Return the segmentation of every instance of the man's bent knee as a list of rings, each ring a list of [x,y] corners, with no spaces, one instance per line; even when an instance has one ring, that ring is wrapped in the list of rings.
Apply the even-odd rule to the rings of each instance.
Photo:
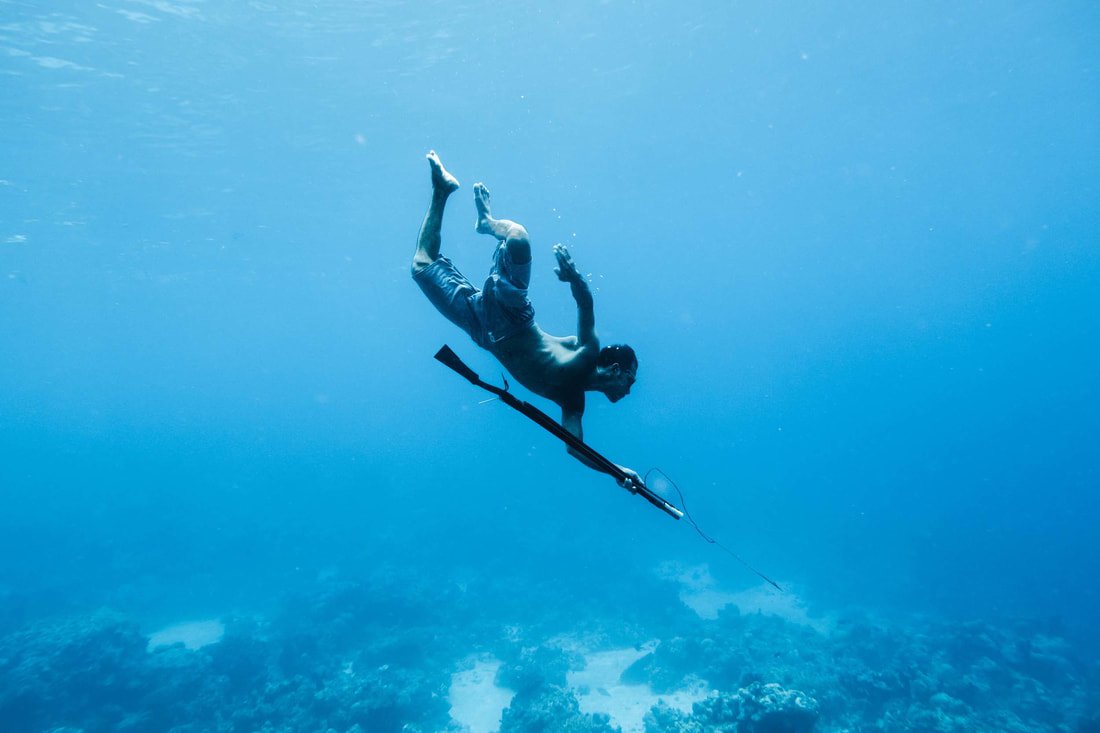
[[[525,264],[531,261],[531,249],[526,230],[521,226],[517,226],[509,231],[505,244],[510,260],[517,264]]]

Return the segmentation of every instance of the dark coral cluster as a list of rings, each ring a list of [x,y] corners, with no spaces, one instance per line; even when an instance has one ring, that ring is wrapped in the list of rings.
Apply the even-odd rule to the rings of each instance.
[[[308,601],[293,603],[272,622],[259,623],[245,619],[233,622],[220,642],[190,652],[181,645],[151,649],[136,623],[114,614],[98,613],[83,618],[45,621],[0,640],[0,730],[32,732],[60,729],[93,733],[113,731],[190,733],[244,731],[283,732],[315,730],[344,732],[443,730],[449,726],[447,693],[451,658],[438,657],[440,628],[419,626],[417,615],[402,607],[409,594],[392,595],[385,584],[330,587]]]
[[[646,715],[645,724],[647,733],[809,733],[814,730],[819,714],[817,701],[801,691],[785,689],[777,683],[755,682],[731,695],[720,693],[694,705],[690,716],[660,702]]]
[[[516,694],[508,708],[503,711],[500,733],[614,733],[620,729],[611,726],[607,715],[582,713],[575,695],[571,691],[560,686],[551,686]]]
[[[664,709],[653,709],[647,731],[810,731],[819,717],[818,730],[897,733],[950,733],[968,731],[1034,732],[1087,730],[1097,702],[1098,667],[1095,661],[1074,653],[1064,640],[1034,628],[912,619],[905,623],[878,621],[865,616],[842,619],[826,632],[773,617],[741,614],[730,608],[713,621],[699,621],[679,630],[688,633],[670,638],[623,673],[626,681],[648,682],[659,691],[671,691],[700,678],[719,690],[739,690],[696,705],[692,717]],[[776,726],[766,722],[772,710]]]
[[[500,733],[614,733],[607,716],[582,713],[576,695],[566,687],[568,671],[584,664],[583,658],[552,645],[522,646],[502,644],[499,651],[506,657],[498,672],[496,683],[515,693],[508,708],[503,711]]]
[[[276,613],[230,619],[223,640],[194,651],[179,645],[152,649],[136,621],[109,611],[41,620],[0,639],[0,731],[143,732],[331,731],[335,733],[458,731],[447,698],[452,675],[472,653],[492,654],[501,661],[496,683],[516,693],[500,718],[500,733],[538,732],[607,733],[616,730],[608,716],[583,712],[566,673],[584,667],[584,657],[559,643],[570,635],[610,647],[656,639],[657,645],[623,673],[623,684],[644,684],[663,695],[704,682],[712,692],[688,713],[661,703],[645,719],[646,733],[878,733],[979,731],[1097,733],[1097,664],[1046,628],[937,620],[879,621],[863,615],[841,620],[825,630],[728,608],[714,620],[702,620],[678,603],[673,589],[657,584],[645,591],[648,604],[664,594],[662,608],[630,616],[613,613],[623,588],[605,598],[557,594],[573,614],[532,598],[516,603],[513,583],[488,581],[468,587],[443,580],[410,582],[406,576],[379,574],[368,581],[319,583],[315,591],[287,599]]]

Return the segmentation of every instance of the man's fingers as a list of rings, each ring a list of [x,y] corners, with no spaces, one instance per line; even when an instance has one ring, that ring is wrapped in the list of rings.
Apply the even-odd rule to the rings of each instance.
[[[564,245],[559,244],[554,246],[553,250],[559,266],[554,270],[559,279],[565,282],[569,282],[574,278],[579,276],[576,267]]]

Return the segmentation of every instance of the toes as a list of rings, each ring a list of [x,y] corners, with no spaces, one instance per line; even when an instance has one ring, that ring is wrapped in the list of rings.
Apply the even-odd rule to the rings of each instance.
[[[489,193],[486,187],[481,183],[476,183],[474,186],[474,191],[475,203],[480,210],[487,210],[489,206]]]

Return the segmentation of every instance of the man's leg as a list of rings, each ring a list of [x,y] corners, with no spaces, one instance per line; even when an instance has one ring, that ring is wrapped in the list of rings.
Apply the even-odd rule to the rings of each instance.
[[[475,183],[474,188],[475,204],[478,216],[475,231],[495,237],[499,241],[505,241],[509,255],[513,262],[517,264],[524,264],[531,261],[530,245],[527,231],[523,226],[513,221],[500,219],[494,219],[491,215],[489,190],[481,183]]]
[[[448,198],[460,185],[456,178],[445,170],[436,152],[431,150],[426,157],[430,166],[433,191],[431,202],[421,227],[413,260],[412,268],[414,273],[428,266],[439,257],[441,242],[441,225],[445,205]]]

